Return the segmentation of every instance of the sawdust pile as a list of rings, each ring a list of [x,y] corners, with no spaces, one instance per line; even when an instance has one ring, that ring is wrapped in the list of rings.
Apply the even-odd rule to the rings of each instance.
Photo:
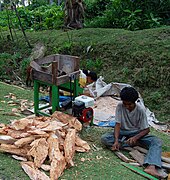
[[[61,112],[56,111],[51,117],[35,117],[25,118],[18,120],[13,121],[10,125],[0,124],[0,151],[9,153],[13,155],[12,157],[18,160],[22,160],[21,165],[23,169],[31,179],[36,180],[46,180],[50,179],[53,180],[57,180],[63,173],[63,171],[71,166],[74,166],[73,158],[76,151],[81,152],[87,152],[91,149],[87,142],[83,140],[79,137],[78,132],[82,129],[82,125],[76,118]],[[45,174],[44,171],[49,171],[50,177]]]

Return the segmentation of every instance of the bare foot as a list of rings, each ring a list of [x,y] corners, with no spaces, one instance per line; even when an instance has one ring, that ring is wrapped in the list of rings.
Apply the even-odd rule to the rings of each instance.
[[[155,167],[154,165],[148,165],[144,170],[145,172],[149,174],[158,178],[163,178],[158,172]]]

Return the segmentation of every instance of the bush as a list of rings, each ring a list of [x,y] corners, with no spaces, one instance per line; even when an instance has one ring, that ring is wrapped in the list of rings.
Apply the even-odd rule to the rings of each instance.
[[[19,63],[21,59],[21,57],[19,53],[17,53],[13,55],[6,53],[1,53],[0,56],[0,79],[11,79],[9,78],[13,79],[15,77],[12,77],[13,73],[13,71],[17,70],[19,67]]]
[[[27,69],[30,65],[30,60],[31,62],[30,58],[25,58],[21,61],[20,65],[20,69],[19,67],[21,74],[21,75],[24,79],[25,78],[27,74],[26,75],[27,70],[26,72]]]
[[[130,30],[135,30],[142,29],[159,27],[159,26],[168,24],[168,19],[170,19],[169,11],[170,7],[170,3],[167,2],[170,0],[161,1],[155,0],[148,1],[150,0],[143,0],[145,1],[137,0],[114,0],[106,1],[105,8],[100,9],[100,13],[98,13],[98,8],[95,7],[95,4],[101,4],[100,0],[95,0],[97,1],[92,2],[87,5],[87,9],[86,12],[92,12],[92,16],[87,16],[87,27],[95,27],[124,28]]]

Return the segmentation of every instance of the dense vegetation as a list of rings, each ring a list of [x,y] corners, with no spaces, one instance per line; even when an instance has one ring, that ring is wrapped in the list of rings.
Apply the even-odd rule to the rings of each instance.
[[[152,28],[158,27],[170,24],[170,0],[159,1],[161,0],[143,0],[145,1],[137,0],[84,0],[85,13],[84,26],[87,27],[120,28],[122,28],[130,30],[134,30]],[[54,29],[58,29],[62,27],[64,23],[65,13],[65,8],[64,1],[59,7],[54,3],[50,5],[45,1],[36,0],[38,1],[33,1],[33,3],[26,7],[19,7],[18,12],[24,29],[35,30]],[[20,28],[17,18],[14,11],[9,10],[10,4],[6,3],[8,4],[4,4],[4,10],[0,12],[0,28],[2,29],[6,28],[10,25],[14,28]]]
[[[97,0],[92,2],[91,4],[88,0],[87,7],[87,12],[88,26],[93,27],[101,27],[124,28],[130,30],[134,30],[150,28],[158,27],[162,25],[165,25],[170,24],[170,1],[168,0],[161,1],[157,0],[143,0],[145,1],[137,0],[108,0],[104,1],[100,0]]]
[[[61,6],[57,6],[53,4],[54,5],[43,5],[32,9],[32,7],[20,7],[17,9],[20,16],[22,25],[23,25],[24,29],[35,30],[54,29],[58,29],[63,25],[64,13]],[[8,27],[8,18],[7,16],[9,13],[11,24],[11,26],[15,29],[20,29],[19,23],[14,11],[9,11],[7,15],[7,12],[8,11],[2,11],[0,17],[0,27],[3,29],[7,29]]]

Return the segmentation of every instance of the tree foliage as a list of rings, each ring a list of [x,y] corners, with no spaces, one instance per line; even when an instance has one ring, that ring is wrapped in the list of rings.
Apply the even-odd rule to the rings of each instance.
[[[17,8],[19,16],[20,16],[22,25],[23,25],[24,29],[37,30],[53,29],[57,29],[61,27],[63,25],[64,13],[62,7],[63,6],[57,6],[53,4],[54,5],[45,5],[39,6],[35,8],[32,10],[30,10],[30,7],[19,7]],[[5,11],[2,11],[1,14],[3,16],[0,16],[0,26],[4,27],[8,25],[8,21],[7,15]],[[15,28],[20,29],[18,20],[16,16],[14,11],[10,11],[10,17],[13,24]]]

